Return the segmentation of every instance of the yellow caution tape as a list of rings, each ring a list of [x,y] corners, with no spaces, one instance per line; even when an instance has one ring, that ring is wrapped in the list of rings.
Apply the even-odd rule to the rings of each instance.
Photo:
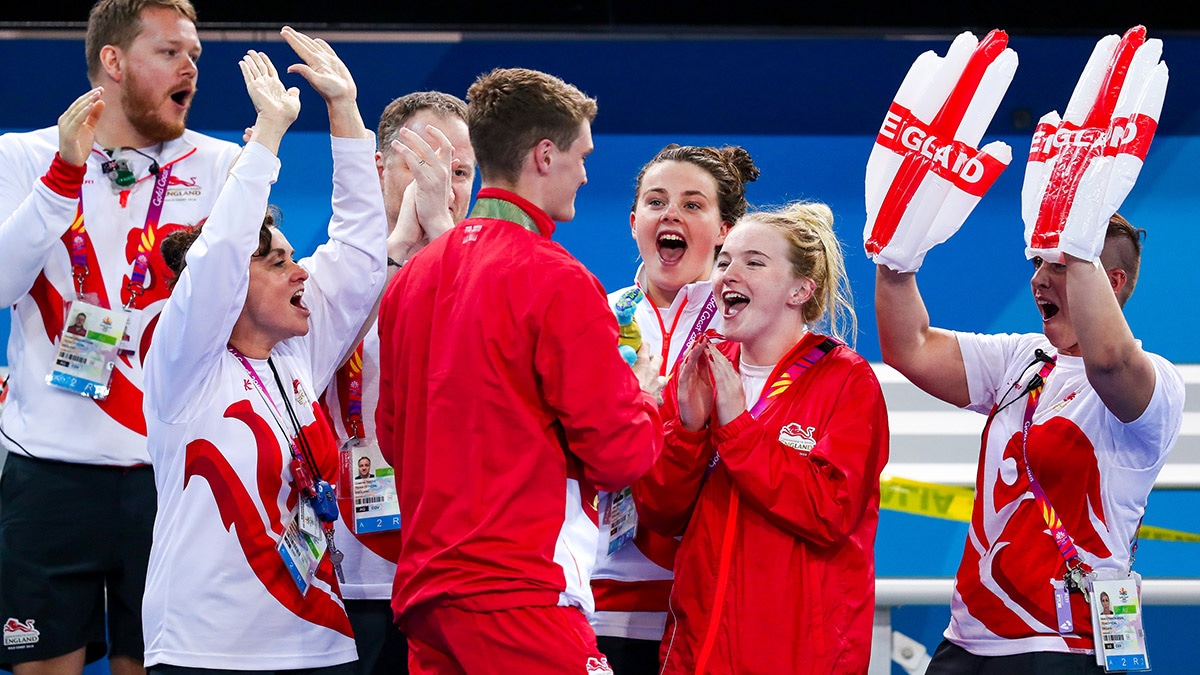
[[[1143,525],[1139,532],[1139,538],[1152,540],[1200,543],[1200,535],[1187,532],[1151,526]]]
[[[883,509],[960,522],[970,522],[973,504],[974,493],[972,488],[928,483],[904,478],[887,476],[880,480],[880,505]],[[1166,541],[1200,543],[1200,534],[1181,531],[1147,525],[1142,525],[1139,534],[1140,539]]]
[[[928,483],[897,477],[883,477],[880,484],[881,489],[880,502],[881,508],[913,514],[963,522],[970,522],[973,503],[973,492],[971,488]]]

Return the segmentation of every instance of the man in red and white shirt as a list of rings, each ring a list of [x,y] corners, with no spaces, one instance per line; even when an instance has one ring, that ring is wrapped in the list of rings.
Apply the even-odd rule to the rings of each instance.
[[[0,442],[8,452],[0,510],[0,615],[30,629],[0,646],[0,662],[20,673],[45,667],[75,673],[109,651],[111,669],[118,675],[142,673],[141,603],[155,511],[154,477],[149,465],[143,409],[143,365],[160,312],[168,297],[167,272],[157,245],[169,233],[207,218],[239,147],[184,129],[195,88],[201,48],[189,0],[100,0],[90,13],[86,40],[87,72],[94,89],[77,99],[54,127],[0,137],[0,305],[13,307],[10,343],[10,396],[0,421]],[[142,318],[131,347],[114,360],[108,397],[95,399],[46,384],[60,347],[67,307],[83,294],[91,305],[118,312],[126,305]]]
[[[444,229],[436,221],[423,223],[415,217],[429,199],[449,203],[446,228],[465,219],[476,167],[466,124],[466,103],[449,94],[434,91],[411,93],[393,100],[382,113],[377,136],[376,163],[383,192],[389,227],[389,274],[393,274],[423,240],[436,238]],[[407,641],[396,627],[390,605],[392,584],[400,548],[400,532],[393,530],[355,535],[353,495],[343,495],[341,513],[335,532],[345,557],[342,564],[345,576],[341,589],[358,648],[358,673],[407,673]],[[370,445],[375,439],[375,413],[379,398],[379,342],[377,324],[372,320],[357,351],[338,370],[323,399],[340,446],[355,437]],[[451,144],[452,151],[444,158],[429,154],[407,157],[402,148],[392,142],[417,144],[412,135],[421,135],[428,144],[440,140],[430,129],[435,129]],[[351,403],[351,390],[361,391],[358,409]],[[380,467],[374,464],[369,470],[376,473]]]
[[[1125,578],[1131,567],[1131,548],[1153,483],[1181,429],[1184,390],[1180,372],[1163,358],[1143,350],[1126,323],[1122,309],[1137,282],[1142,232],[1116,214],[1110,220],[1099,264],[1067,254],[1059,264],[1035,257],[1031,288],[1043,320],[1043,334],[977,335],[932,328],[913,274],[877,267],[876,306],[883,359],[932,396],[990,416],[984,431],[971,527],[956,580],[949,626],[928,673],[973,673],[990,661],[1007,672],[1103,672],[1096,664],[1089,606],[1080,592],[1069,593],[1071,630],[1062,631],[1054,591],[1068,567],[1048,528],[1026,473],[1026,463],[1073,541],[1082,563],[1101,578]],[[1031,382],[1050,360],[1055,363],[1033,405],[1028,402]],[[1025,441],[1021,430],[1028,414],[1032,423]]]

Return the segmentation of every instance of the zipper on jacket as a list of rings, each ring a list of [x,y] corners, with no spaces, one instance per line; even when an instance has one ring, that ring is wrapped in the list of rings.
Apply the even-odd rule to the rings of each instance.
[[[739,503],[738,492],[735,486],[730,485],[731,495],[727,515],[725,531],[723,537],[717,583],[714,595],[714,604],[704,642],[697,658],[695,675],[704,675],[708,659],[714,645],[721,618],[728,582],[729,571],[736,528],[736,520]]]

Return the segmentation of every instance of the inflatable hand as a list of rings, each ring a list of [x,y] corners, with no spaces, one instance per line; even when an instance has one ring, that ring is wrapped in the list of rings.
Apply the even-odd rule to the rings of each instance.
[[[1168,80],[1167,64],[1160,62],[1162,46],[1160,39],[1147,40],[1145,28],[1137,25],[1120,38],[1111,34],[1098,42],[1076,86],[1062,119],[1054,111],[1041,118],[1033,137],[1022,192],[1022,215],[1025,225],[1026,257],[1039,257],[1052,262],[1060,262],[1064,253],[1096,262],[1103,247],[1108,222],[1134,185],[1155,132]]]
[[[1011,160],[1011,148],[1002,142],[992,142],[980,150],[975,149],[1010,84],[1017,65],[1017,54],[1007,47],[1007,34],[994,29],[980,42],[969,32],[958,35],[943,59],[930,50],[917,58],[903,81],[878,133],[866,170],[866,220],[863,245],[869,258],[900,272],[917,271],[929,249],[952,236]]]
[[[640,329],[634,317],[636,306],[644,297],[640,288],[633,287],[623,293],[616,301],[614,308],[619,329],[618,348],[625,359],[631,366],[636,363],[638,350],[640,350],[642,343]]]

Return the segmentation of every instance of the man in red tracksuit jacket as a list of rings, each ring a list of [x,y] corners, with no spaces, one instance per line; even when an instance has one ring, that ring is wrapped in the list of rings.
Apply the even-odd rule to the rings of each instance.
[[[397,472],[402,520],[402,547],[393,593],[393,610],[409,640],[411,673],[492,671],[499,664],[508,672],[611,673],[585,616],[594,609],[589,585],[597,544],[596,489],[620,489],[646,472],[661,451],[662,433],[655,398],[663,386],[653,359],[644,359],[632,373],[617,352],[617,326],[598,280],[550,237],[557,221],[572,220],[576,190],[587,182],[583,159],[592,151],[590,126],[597,104],[572,86],[544,73],[522,69],[499,69],[479,78],[468,92],[468,124],[483,184],[471,216],[411,259],[397,275],[383,298],[379,319],[381,346],[380,401],[376,418],[381,449]]]

